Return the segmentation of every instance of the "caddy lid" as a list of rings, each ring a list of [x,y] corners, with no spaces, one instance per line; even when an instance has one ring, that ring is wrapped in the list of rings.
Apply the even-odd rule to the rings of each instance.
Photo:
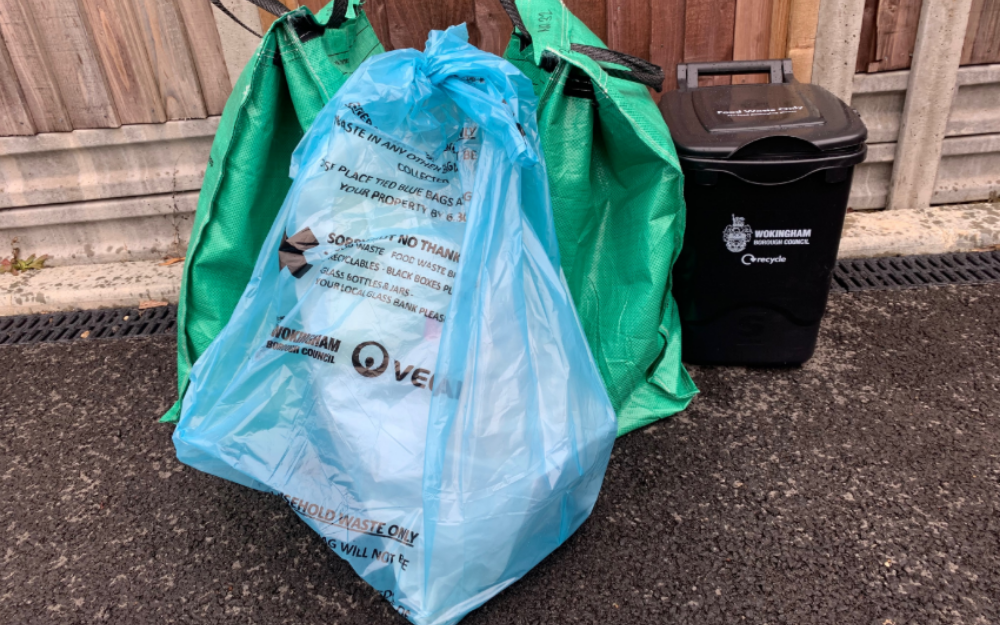
[[[867,130],[858,113],[828,91],[816,85],[797,83],[791,73],[791,62],[787,60],[692,64],[678,65],[679,89],[665,94],[659,105],[680,156],[720,159],[762,159],[801,158],[809,154],[827,155],[831,152],[857,149],[866,140]],[[742,74],[768,71],[772,82],[764,84],[741,84],[698,87],[698,76],[708,74]]]

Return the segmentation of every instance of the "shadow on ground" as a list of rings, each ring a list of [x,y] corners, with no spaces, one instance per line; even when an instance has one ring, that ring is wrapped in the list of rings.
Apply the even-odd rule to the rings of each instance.
[[[687,412],[618,440],[599,504],[580,531],[529,575],[466,619],[468,625],[528,623],[859,624],[1000,623],[1000,285],[873,293],[833,296],[816,357],[801,369],[697,368],[692,372],[703,393]],[[193,471],[174,460],[170,428],[154,421],[176,398],[173,341],[163,338],[0,347],[0,623],[405,623],[278,499]]]

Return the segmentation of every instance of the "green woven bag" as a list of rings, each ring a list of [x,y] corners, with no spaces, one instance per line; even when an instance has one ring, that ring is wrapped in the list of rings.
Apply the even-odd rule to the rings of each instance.
[[[662,71],[643,61],[610,50],[557,0],[500,0],[516,27],[505,56],[531,79],[540,100],[538,116],[564,271],[596,361],[618,415],[619,435],[685,409],[697,390],[681,363],[679,314],[670,292],[672,266],[680,250],[684,228],[683,178],[669,132],[645,85],[662,82]],[[183,397],[190,366],[226,323],[246,284],[264,238],[291,182],[286,177],[291,151],[322,105],[364,59],[382,50],[365,16],[351,1],[343,25],[302,43],[297,20],[309,21],[307,8],[288,13],[275,23],[237,86],[223,117],[201,198],[186,265],[179,310],[179,388]],[[249,101],[260,108],[250,126],[256,133],[240,141],[246,146],[233,152],[233,127]],[[280,50],[286,75],[274,72],[267,50]],[[318,40],[341,55],[333,64],[322,62]],[[252,183],[243,193],[214,191]],[[331,4],[316,17],[322,25],[331,16]],[[180,400],[163,419],[176,421]],[[294,132],[279,136],[276,126],[294,128]],[[266,114],[276,119],[268,128]]]
[[[539,126],[549,179],[563,269],[596,360],[618,416],[620,435],[684,409],[698,391],[681,363],[681,331],[677,307],[671,294],[671,271],[682,244],[685,222],[682,173],[669,132],[645,85],[662,82],[662,71],[655,66],[605,49],[603,43],[558,0],[519,0],[514,8],[507,0],[503,4],[517,27],[505,56],[532,80],[539,99]]]

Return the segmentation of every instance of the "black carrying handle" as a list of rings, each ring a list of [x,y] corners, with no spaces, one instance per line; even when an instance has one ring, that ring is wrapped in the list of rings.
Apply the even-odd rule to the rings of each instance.
[[[255,36],[261,39],[262,35],[242,21],[226,7],[223,4],[221,0],[210,0],[212,4],[224,14],[237,24]],[[268,0],[259,0],[270,4]],[[264,9],[275,14],[270,9]],[[255,5],[260,6],[257,2],[253,2]],[[282,5],[281,6],[287,11],[287,8]],[[281,5],[275,1],[277,4]]]
[[[502,7],[509,17],[515,28],[514,33],[521,41],[521,51],[532,43],[532,38],[528,32],[514,0],[499,0]]]
[[[598,47],[580,44],[571,44],[571,50],[581,53],[600,63],[610,63],[626,67],[626,70],[611,68],[605,68],[606,73],[612,76],[639,83],[652,88],[657,92],[661,92],[664,79],[664,73],[662,68],[646,60],[625,53]]]
[[[619,65],[627,69],[605,68],[606,74],[619,78],[642,84],[660,93],[665,75],[662,68],[646,60],[625,53],[598,47],[580,44],[571,44],[571,50],[585,55],[597,62]],[[498,0],[514,25],[514,35],[520,39],[522,50],[532,43],[532,39],[526,28],[522,18],[514,0]]]
[[[277,0],[246,0],[261,9],[277,17],[280,17],[291,10]],[[345,21],[348,4],[348,0],[336,0],[331,20],[324,28],[328,27],[337,28]],[[262,37],[262,35],[248,26],[238,18],[227,8],[223,4],[221,0],[210,0],[213,5],[235,22],[251,33],[258,37]]]
[[[689,63],[677,64],[677,81],[679,90],[698,89],[699,75],[735,75],[753,73],[768,73],[770,77],[770,82],[775,84],[796,82],[792,70],[792,60],[782,59]]]

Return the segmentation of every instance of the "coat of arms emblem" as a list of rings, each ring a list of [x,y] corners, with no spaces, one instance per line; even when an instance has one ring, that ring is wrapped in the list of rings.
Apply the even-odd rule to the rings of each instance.
[[[723,239],[728,250],[732,252],[739,252],[745,249],[752,239],[753,231],[751,227],[745,223],[744,218],[733,215],[733,223],[725,228],[723,234]]]

